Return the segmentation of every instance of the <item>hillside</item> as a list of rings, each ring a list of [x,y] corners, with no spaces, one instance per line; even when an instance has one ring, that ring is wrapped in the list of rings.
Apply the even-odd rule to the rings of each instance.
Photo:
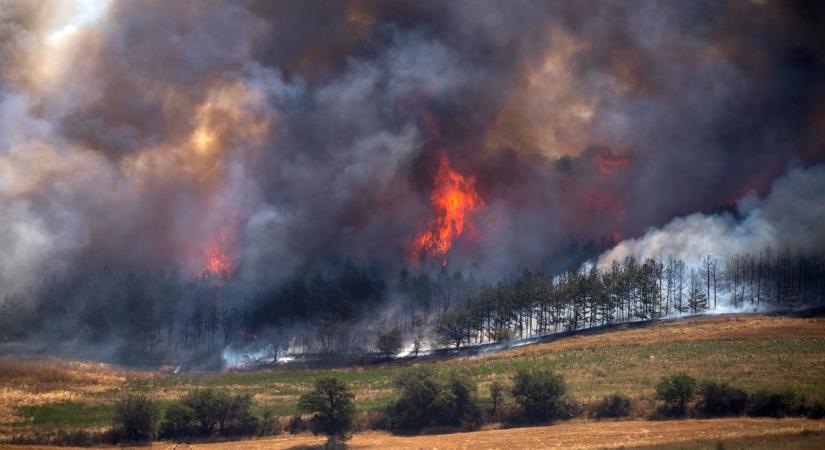
[[[661,322],[645,327],[624,327],[606,332],[568,337],[547,343],[517,348],[478,357],[396,363],[334,369],[280,369],[177,375],[161,371],[136,371],[99,363],[47,359],[0,359],[0,420],[4,437],[44,430],[105,427],[110,421],[113,402],[125,392],[144,392],[165,403],[180,396],[191,388],[207,386],[253,395],[259,412],[269,410],[283,417],[294,413],[296,399],[318,376],[333,375],[350,383],[356,394],[357,409],[363,412],[381,407],[394,395],[389,381],[410,363],[434,367],[438,372],[457,368],[466,372],[478,386],[482,401],[487,401],[489,382],[498,379],[505,382],[517,367],[552,367],[565,376],[574,399],[584,404],[618,391],[634,399],[632,419],[644,418],[652,409],[653,386],[662,375],[684,370],[699,379],[730,382],[749,391],[761,389],[788,390],[812,399],[825,400],[825,374],[820,370],[825,364],[825,319],[750,315],[727,315]],[[708,431],[692,432],[686,427],[683,435],[738,438],[763,433],[797,433],[803,430],[821,430],[823,421],[731,419],[743,423],[740,434],[729,435],[730,427],[718,421],[693,421],[699,426],[707,423]],[[636,431],[643,423],[660,428],[678,422],[573,422],[553,426],[546,433],[556,439],[564,429],[575,435],[593,428],[618,436]],[[354,442],[384,447],[419,445],[380,433],[357,434]],[[479,439],[491,439],[491,447],[498,438],[513,440],[512,432],[525,439],[533,433],[543,434],[541,426],[523,434],[508,430],[470,433]],[[316,442],[308,437],[278,437],[292,445]],[[456,433],[447,440],[460,447],[465,438]],[[656,439],[627,442],[628,446],[660,443]],[[433,436],[416,438],[425,447]],[[604,445],[620,437],[605,437]]]

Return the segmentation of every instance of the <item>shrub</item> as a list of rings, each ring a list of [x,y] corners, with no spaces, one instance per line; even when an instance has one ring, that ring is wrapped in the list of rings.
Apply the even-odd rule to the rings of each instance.
[[[511,392],[514,399],[521,409],[522,419],[529,422],[536,422],[560,418],[565,412],[565,404],[562,398],[566,392],[566,385],[562,376],[548,369],[532,369],[528,370],[520,370],[513,376],[513,386]]]
[[[287,426],[287,430],[289,434],[297,434],[307,430],[307,425],[300,414],[294,414],[289,420]]]
[[[656,398],[665,402],[666,414],[674,416],[684,416],[686,411],[686,405],[693,397],[696,387],[696,380],[683,372],[675,375],[663,378],[656,388]]]
[[[748,397],[746,392],[740,389],[731,386],[725,383],[717,383],[709,382],[703,384],[699,390],[700,400],[696,406],[696,410],[699,415],[706,417],[734,416],[743,414],[747,405]]]
[[[273,415],[272,411],[266,411],[260,421],[258,430],[258,434],[262,436],[273,436],[281,434],[283,431],[283,427],[279,417]]]
[[[354,427],[354,414],[355,410],[353,402],[354,395],[350,391],[347,385],[335,378],[322,378],[315,381],[313,390],[301,396],[298,404],[301,411],[314,414],[310,420],[310,430],[317,435],[322,434],[328,436],[329,443],[336,443],[345,441],[351,436],[351,432]]]
[[[783,417],[796,414],[798,409],[799,404],[796,398],[792,393],[786,392],[780,392],[758,391],[750,396],[750,400],[747,407],[747,413],[749,416],[762,417]]]
[[[174,402],[167,407],[162,421],[160,427],[160,437],[174,440],[197,434],[197,429],[195,423],[194,412],[181,402]]]
[[[176,439],[193,436],[208,436],[217,433],[223,436],[253,435],[259,432],[259,422],[251,413],[252,400],[250,395],[231,395],[206,389],[190,392],[177,402],[171,404],[166,410],[161,426],[161,436],[165,438]]]
[[[400,374],[393,380],[393,384],[399,391],[399,397],[386,408],[387,425],[391,430],[403,432],[414,432],[419,431],[429,425],[432,415],[434,402],[439,393],[440,388],[432,373],[424,369],[411,369]]]
[[[806,414],[806,418],[818,420],[824,418],[825,418],[825,404],[817,401],[811,405]]]
[[[118,430],[120,436],[126,441],[134,442],[151,440],[154,436],[158,417],[158,406],[146,396],[137,395],[123,398],[117,402],[115,406],[114,425]]]
[[[495,418],[500,412],[501,406],[503,402],[504,390],[503,385],[498,381],[494,381],[489,387],[491,402],[491,415]]]
[[[433,415],[431,424],[437,426],[443,426],[462,427],[466,429],[475,429],[481,424],[481,414],[476,395],[476,387],[468,381],[466,377],[454,371],[449,376],[445,384],[441,386],[433,405]]]
[[[628,397],[618,394],[614,394],[604,398],[593,407],[593,416],[597,418],[612,418],[625,417],[629,415],[631,402]]]
[[[394,384],[400,391],[398,398],[387,407],[385,412],[387,428],[397,432],[418,432],[427,427],[460,427],[471,429],[481,425],[481,414],[477,399],[476,388],[464,376],[457,372],[451,373],[445,382],[438,381],[432,372],[422,369],[412,369],[401,374],[394,380]]]

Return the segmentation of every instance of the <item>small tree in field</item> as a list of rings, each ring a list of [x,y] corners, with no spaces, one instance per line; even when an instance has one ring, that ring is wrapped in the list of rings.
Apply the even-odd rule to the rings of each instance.
[[[512,396],[521,407],[522,417],[525,421],[537,422],[556,419],[563,414],[565,404],[563,398],[566,391],[566,385],[562,376],[548,369],[532,369],[528,370],[519,370],[513,378]]]
[[[126,397],[117,402],[115,409],[114,423],[121,433],[124,440],[133,442],[150,440],[154,437],[158,416],[158,408],[156,404],[147,397],[138,395]]]
[[[377,341],[377,347],[382,354],[388,359],[393,355],[399,352],[403,343],[403,336],[401,330],[397,328],[391,330],[380,334]]]
[[[656,398],[660,400],[664,401],[669,413],[675,416],[684,416],[686,411],[686,406],[693,396],[696,389],[696,380],[685,373],[680,373],[675,375],[663,378],[656,388]]]
[[[300,396],[298,406],[302,412],[313,413],[309,426],[312,432],[317,435],[325,434],[328,438],[328,446],[338,446],[351,437],[351,432],[354,427],[354,410],[353,400],[354,396],[349,390],[346,384],[335,378],[322,378],[315,381],[313,390]]]

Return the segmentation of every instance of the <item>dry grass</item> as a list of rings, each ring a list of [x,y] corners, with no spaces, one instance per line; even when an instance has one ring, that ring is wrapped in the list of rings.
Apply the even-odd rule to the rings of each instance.
[[[100,402],[102,398],[100,394],[119,389],[130,379],[149,377],[150,373],[123,369],[99,362],[67,361],[55,358],[33,359],[0,357],[0,426],[6,426],[19,419],[15,413],[16,407],[73,401],[92,404]]]
[[[349,443],[351,448],[407,449],[411,448],[426,449],[537,449],[554,448],[577,449],[620,448],[649,446],[690,448],[703,442],[727,441],[740,439],[751,440],[773,440],[779,449],[785,438],[792,437],[799,439],[808,436],[820,443],[825,432],[825,421],[815,421],[804,419],[769,419],[736,418],[732,419],[652,421],[582,421],[542,427],[485,430],[476,432],[418,436],[396,436],[380,432],[357,433]],[[225,449],[242,450],[306,448],[320,445],[324,442],[323,438],[306,435],[291,436],[286,435],[273,438],[205,444],[186,444],[154,443],[151,448],[164,449]],[[7,447],[23,449],[48,448],[44,447]]]
[[[574,336],[547,343],[522,347],[482,356],[479,358],[490,359],[538,356],[554,352],[595,348],[634,346],[645,346],[681,342],[745,340],[760,340],[799,337],[814,338],[825,338],[825,318],[802,318],[755,315],[722,315],[691,318],[674,321],[665,321],[641,328],[621,328],[598,334]]]
[[[625,328],[602,333],[564,338],[554,342],[524,347],[482,357],[431,361],[423,360],[420,364],[442,370],[457,367],[465,371],[478,386],[481,397],[486,400],[490,381],[499,380],[507,384],[513,370],[523,367],[550,367],[564,374],[574,399],[588,403],[615,392],[632,396],[639,416],[649,412],[654,385],[660,376],[678,371],[686,371],[701,379],[729,382],[748,390],[765,389],[787,389],[814,399],[825,400],[825,319],[729,315],[664,322],[641,328]],[[404,368],[396,363],[334,369],[278,369],[254,371],[172,375],[164,373],[128,370],[107,364],[46,359],[22,359],[0,358],[0,437],[11,431],[18,433],[37,428],[73,428],[108,425],[107,410],[123,392],[146,393],[162,403],[175,399],[196,388],[211,387],[235,393],[248,393],[254,396],[260,413],[265,410],[284,416],[292,414],[299,394],[309,388],[316,377],[333,375],[350,384],[355,392],[359,411],[374,410],[387,402],[393,394],[389,381]]]

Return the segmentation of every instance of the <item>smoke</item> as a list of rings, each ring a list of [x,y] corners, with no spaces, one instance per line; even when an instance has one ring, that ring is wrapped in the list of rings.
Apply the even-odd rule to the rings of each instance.
[[[509,2],[506,8],[493,1],[380,2],[364,1],[204,2],[198,1],[50,2],[0,1],[0,268],[0,296],[25,291],[43,278],[73,276],[109,268],[128,271],[174,270],[195,278],[205,270],[225,270],[253,285],[342,260],[373,264],[394,275],[405,265],[428,271],[428,261],[410,261],[407,248],[433,221],[430,199],[442,154],[456,173],[473,181],[484,206],[471,216],[473,232],[456,236],[447,259],[450,269],[468,269],[476,262],[485,278],[495,280],[522,268],[546,264],[559,270],[595,253],[585,243],[602,245],[670,223],[638,240],[624,242],[608,255],[671,253],[719,256],[764,246],[822,246],[817,212],[781,197],[805,194],[823,178],[820,168],[793,169],[764,200],[742,197],[752,190],[762,195],[791,164],[807,167],[824,162],[822,125],[825,109],[821,8],[816,2]],[[737,201],[740,215],[688,215]]]
[[[768,195],[763,200],[751,194],[741,202],[734,213],[727,212],[711,215],[695,214],[675,219],[660,229],[651,229],[641,238],[623,241],[599,257],[598,264],[604,266],[631,256],[643,261],[649,258],[662,259],[669,256],[684,260],[689,266],[699,266],[702,259],[709,255],[725,259],[749,253],[758,253],[765,249],[800,251],[820,250],[825,248],[825,232],[820,225],[825,222],[825,166],[819,165],[807,169],[795,168],[774,182]]]

